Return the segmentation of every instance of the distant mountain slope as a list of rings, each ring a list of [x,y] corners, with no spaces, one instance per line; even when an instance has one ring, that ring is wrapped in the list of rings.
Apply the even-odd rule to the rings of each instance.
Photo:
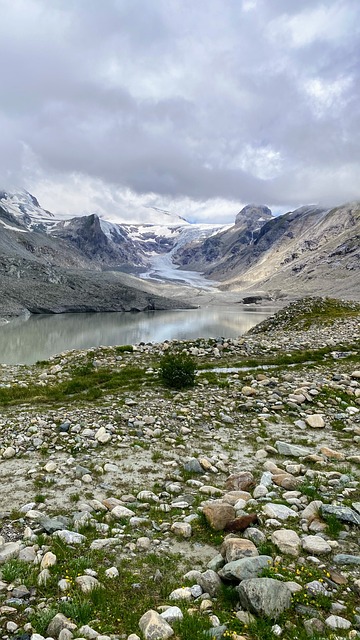
[[[143,281],[133,278],[131,284],[123,274],[108,271],[123,263],[144,266],[144,250],[120,226],[104,223],[95,215],[61,221],[42,209],[36,199],[29,194],[9,194],[0,192],[0,316],[11,316],[27,312],[38,313],[56,313],[74,311],[112,311],[183,308],[189,306],[180,300],[174,301],[159,295]]]
[[[262,205],[246,205],[239,213],[236,217],[235,224],[224,227],[214,234],[212,234],[204,240],[200,235],[192,238],[192,242],[181,246],[174,254],[174,261],[178,264],[189,269],[203,270],[207,273],[213,270],[221,271],[221,265],[227,262],[228,259],[241,253],[244,248],[251,245],[265,223],[269,220],[273,219],[272,214],[270,209]]]
[[[315,207],[304,207],[274,219],[265,224],[255,240],[236,255],[230,256],[220,265],[215,265],[207,270],[208,276],[227,282],[227,286],[246,288],[280,289],[296,295],[299,292],[312,293],[321,292],[360,299],[360,203],[354,202],[328,210]]]

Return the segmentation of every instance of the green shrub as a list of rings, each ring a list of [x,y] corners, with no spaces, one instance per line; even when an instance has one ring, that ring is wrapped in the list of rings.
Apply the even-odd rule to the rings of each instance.
[[[195,382],[195,363],[192,357],[183,353],[171,353],[164,355],[160,362],[159,375],[163,383],[168,387],[175,389],[180,389],[194,386]]]

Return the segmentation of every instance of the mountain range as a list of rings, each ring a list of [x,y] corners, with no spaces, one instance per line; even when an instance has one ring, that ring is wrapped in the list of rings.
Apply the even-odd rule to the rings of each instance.
[[[180,217],[158,209],[149,209],[149,224],[123,224],[107,221],[95,214],[70,218],[59,217],[41,207],[36,197],[25,191],[13,193],[0,190],[0,316],[17,315],[26,312],[96,311],[157,309],[187,306],[179,300],[159,295],[155,282],[164,279],[190,281],[189,272],[199,272],[208,279],[208,285],[225,290],[254,292],[259,291],[271,296],[281,295],[295,297],[304,293],[328,294],[356,298],[360,298],[360,203],[356,202],[329,209],[312,206],[303,207],[277,217],[265,205],[247,205],[237,215],[233,225],[193,225]]]

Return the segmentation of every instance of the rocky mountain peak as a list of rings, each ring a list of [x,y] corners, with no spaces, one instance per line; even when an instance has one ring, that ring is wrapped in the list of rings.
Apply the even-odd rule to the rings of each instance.
[[[256,222],[265,222],[272,218],[272,211],[268,207],[264,205],[248,204],[237,214],[235,221],[235,225],[245,224],[249,222],[253,223]]]

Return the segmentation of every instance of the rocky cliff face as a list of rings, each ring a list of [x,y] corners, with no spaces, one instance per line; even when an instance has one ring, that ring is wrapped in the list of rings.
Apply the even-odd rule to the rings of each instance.
[[[267,291],[280,290],[293,295],[322,293],[360,298],[359,276],[360,254],[360,203],[352,203],[329,210],[313,206],[303,207],[274,218],[270,209],[263,205],[248,205],[239,212],[233,225],[219,228],[208,225],[191,225],[176,216],[176,224],[129,224],[125,225],[108,222],[94,214],[65,220],[56,219],[52,214],[41,208],[36,198],[25,192],[10,195],[0,191],[0,276],[8,277],[7,286],[11,288],[15,280],[28,279],[53,285],[72,281],[76,270],[96,272],[140,269],[146,272],[157,258],[166,259],[167,273],[177,268],[203,272],[211,280],[215,280],[223,288]],[[69,284],[70,289],[77,289],[77,285]],[[144,286],[139,280],[139,290]],[[68,281],[68,269],[72,275]]]
[[[145,265],[145,254],[140,244],[133,241],[129,235],[118,225],[103,224],[97,216],[93,215],[60,222],[40,208],[35,198],[26,193],[23,198],[0,192],[0,317],[17,315],[28,312],[37,313],[51,313],[87,311],[119,311],[179,308],[189,306],[179,300],[175,302],[157,294],[142,281],[134,279],[130,285],[122,274],[108,271],[123,264]]]
[[[145,255],[139,243],[134,243],[125,230],[119,225],[114,225],[103,228],[101,221],[97,215],[92,215],[59,222],[52,231],[52,236],[56,238],[60,238],[72,246],[90,260],[104,266],[130,264],[138,266],[146,264]]]
[[[191,268],[197,270],[204,270],[209,273],[214,268],[219,268],[230,257],[236,255],[253,242],[262,227],[267,221],[273,219],[272,214],[270,209],[262,205],[246,205],[239,213],[236,217],[235,224],[209,237],[204,241],[200,238],[195,239],[192,243],[181,247],[179,251],[175,253],[174,261],[182,267]]]
[[[320,209],[316,207],[305,207],[276,218],[266,223],[252,243],[235,255],[229,256],[222,264],[214,265],[206,271],[209,276],[216,279],[226,281],[230,286],[259,287],[269,290],[273,288],[285,290],[296,295],[298,292],[315,293],[322,292],[356,298],[360,297],[360,241],[360,203],[352,203],[330,210]]]

